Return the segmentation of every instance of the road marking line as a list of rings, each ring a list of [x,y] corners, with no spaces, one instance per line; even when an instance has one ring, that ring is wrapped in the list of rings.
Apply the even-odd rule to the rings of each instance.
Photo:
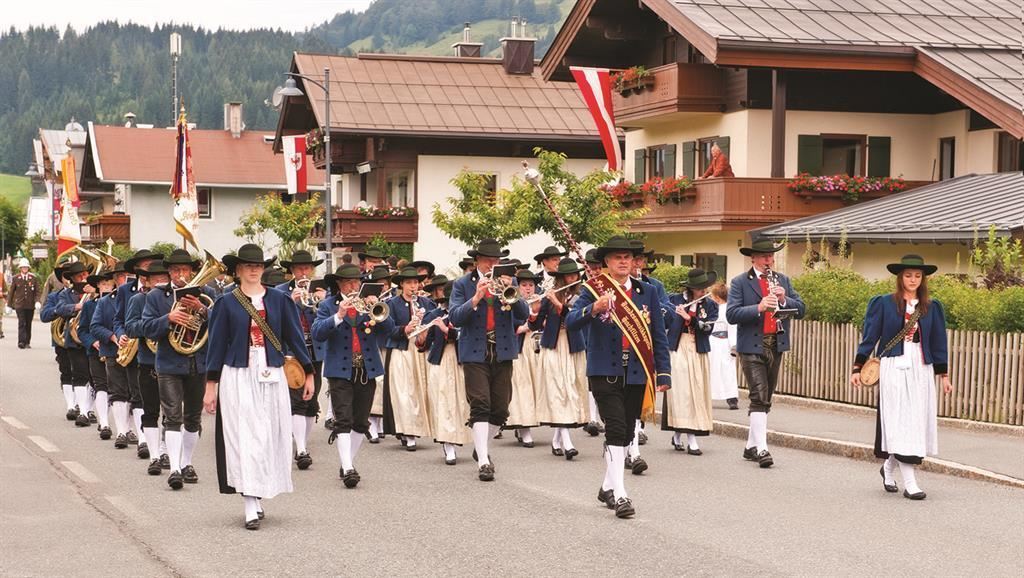
[[[100,479],[79,462],[73,461],[61,461],[62,465],[74,474],[84,482],[89,483],[98,483]]]
[[[141,525],[150,525],[153,521],[153,517],[148,515],[138,508],[127,499],[121,496],[111,496],[109,495],[104,498],[123,514],[134,522]]]
[[[32,441],[44,451],[51,453],[55,453],[60,451],[58,447],[44,437],[40,436],[35,436],[31,435],[27,437]]]
[[[23,430],[29,429],[29,427],[18,419],[12,416],[2,416],[1,419],[16,429]]]

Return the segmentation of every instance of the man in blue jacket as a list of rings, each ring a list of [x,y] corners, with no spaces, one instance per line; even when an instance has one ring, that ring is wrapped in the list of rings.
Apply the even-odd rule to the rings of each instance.
[[[143,402],[142,431],[145,441],[139,441],[139,456],[143,455],[142,449],[145,445],[147,454],[152,450],[152,457],[147,468],[147,474],[157,476],[165,469],[170,469],[170,460],[165,448],[161,444],[160,425],[159,421],[161,406],[158,380],[156,370],[156,352],[150,348],[151,341],[146,339],[143,317],[148,295],[156,286],[167,284],[170,280],[168,272],[162,261],[153,261],[145,268],[136,268],[136,274],[140,281],[140,290],[129,299],[125,325],[125,333],[127,337],[137,339],[137,351],[135,359],[138,366],[139,384]]]
[[[206,344],[193,353],[184,355],[173,348],[168,338],[172,330],[198,320],[200,327],[194,336],[206,330],[207,303],[192,295],[176,296],[174,290],[184,288],[202,264],[183,249],[176,249],[162,262],[171,279],[169,284],[153,288],[147,295],[143,316],[143,332],[146,338],[158,341],[156,360],[156,369],[161,409],[164,417],[165,439],[170,465],[170,474],[166,483],[174,490],[182,489],[184,483],[197,484],[198,476],[192,464],[192,454],[200,436],[206,368]],[[204,287],[199,290],[213,302],[212,291]]]
[[[772,397],[776,387],[783,352],[789,350],[789,320],[776,321],[774,312],[779,309],[795,309],[795,318],[802,318],[806,307],[786,276],[775,272],[775,254],[784,247],[766,239],[754,241],[750,247],[741,248],[740,252],[751,259],[752,269],[732,279],[728,295],[726,316],[728,322],[737,326],[737,349],[740,359],[740,364],[749,387],[749,409],[750,425],[747,442],[743,455],[744,459],[757,462],[761,468],[769,468],[775,463],[767,448],[767,415],[771,408]]]
[[[109,401],[105,362],[102,356],[102,344],[97,335],[92,332],[92,321],[99,302],[110,294],[113,288],[112,273],[108,271],[97,275],[90,275],[87,280],[88,284],[97,290],[95,297],[87,301],[83,306],[80,322],[79,333],[87,353],[92,386],[95,393],[94,409],[98,424],[99,436],[101,440],[108,440],[111,436],[111,431],[109,427]]]
[[[631,277],[634,257],[641,249],[623,237],[612,237],[594,253],[603,264],[613,286],[629,296],[632,306],[624,302],[623,310],[637,311],[649,334],[654,367],[646,367],[637,349],[641,342],[628,339],[619,326],[619,317],[612,314],[616,307],[612,291],[597,296],[588,284],[573,305],[565,323],[568,330],[584,330],[587,334],[587,372],[589,383],[605,425],[606,451],[606,474],[597,497],[620,518],[632,517],[636,513],[624,487],[624,468],[627,448],[635,437],[635,423],[641,418],[647,386],[652,382],[661,392],[671,387],[671,372],[664,319],[657,293],[653,286]]]
[[[71,368],[66,349],[51,338],[55,354],[55,359],[58,365],[62,391],[66,404],[66,420],[73,421],[79,416],[75,404],[71,373]],[[43,306],[40,311],[40,320],[46,323],[56,322],[58,318],[56,311],[57,305],[63,302],[64,294],[67,290],[66,286],[64,288],[48,293]],[[63,284],[67,284],[63,277],[64,268],[72,263],[69,259],[56,266],[53,273],[55,278]]]
[[[341,464],[340,475],[346,488],[354,488],[361,480],[353,464],[364,437],[369,431],[369,415],[376,388],[376,378],[382,375],[385,369],[379,352],[385,338],[394,328],[394,321],[389,317],[377,323],[367,314],[356,311],[352,300],[343,297],[359,291],[362,275],[357,265],[346,264],[339,267],[334,274],[326,275],[325,280],[338,290],[335,296],[321,301],[312,328],[312,338],[325,344],[326,352],[323,372],[328,381],[335,425],[329,440],[337,444]],[[366,302],[371,306],[378,301],[375,297],[367,297]]]
[[[115,302],[116,306],[113,321],[114,333],[118,339],[118,347],[124,347],[129,339],[125,332],[125,320],[128,302],[132,296],[141,291],[140,281],[135,277],[137,269],[146,269],[151,262],[162,260],[164,255],[145,249],[136,252],[133,257],[125,261],[126,278],[124,283],[118,286]],[[144,409],[139,380],[138,362],[136,358],[129,365],[111,375],[108,367],[108,378],[115,381],[124,381],[127,385],[130,407],[130,429],[126,434],[126,439],[129,444],[138,444],[141,433]],[[148,458],[148,454],[139,452],[140,459]]]
[[[509,416],[508,407],[511,400],[512,361],[518,357],[519,343],[514,331],[528,319],[530,309],[521,298],[511,305],[503,305],[499,295],[494,295],[490,290],[492,283],[489,275],[500,258],[508,256],[509,250],[501,248],[495,239],[483,239],[469,254],[475,261],[475,270],[454,282],[450,303],[450,323],[460,329],[458,340],[458,355],[464,371],[467,397],[470,405],[470,422],[479,469],[478,476],[481,481],[493,481],[495,469],[488,453],[488,442],[499,430]],[[507,287],[515,284],[511,276],[503,276],[500,282]]]
[[[75,403],[78,410],[75,417],[75,426],[84,427],[90,424],[87,414],[89,410],[89,366],[86,352],[81,343],[76,342],[71,336],[72,319],[79,314],[84,304],[83,298],[86,294],[86,280],[90,273],[87,267],[82,262],[76,262],[67,266],[63,271],[64,279],[72,284],[63,294],[55,309],[56,316],[65,318],[64,341],[71,369],[71,381]]]

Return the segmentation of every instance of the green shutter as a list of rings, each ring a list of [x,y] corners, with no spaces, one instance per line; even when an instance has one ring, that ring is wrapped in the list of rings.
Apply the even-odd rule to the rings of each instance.
[[[664,171],[664,177],[669,178],[674,178],[676,175],[676,145],[672,144],[673,145],[665,145],[664,152],[664,160],[665,164]]]
[[[714,255],[712,259],[712,264],[711,269],[716,272],[719,280],[725,281],[727,277],[727,256],[723,255]]]
[[[682,175],[691,179],[695,178],[696,149],[697,145],[696,141],[688,141],[682,143]]]
[[[634,151],[634,183],[642,183],[646,181],[646,149],[638,149]]]
[[[724,137],[717,137],[716,141],[722,153],[728,158],[730,151],[730,137],[726,136]]]
[[[694,263],[694,259],[693,255],[680,255],[680,266],[683,266],[692,268]]]
[[[891,148],[891,137],[868,137],[868,172],[867,176],[872,177],[890,177]]]
[[[798,155],[797,172],[804,172],[814,175],[820,175],[822,168],[822,137],[819,135],[798,135]]]

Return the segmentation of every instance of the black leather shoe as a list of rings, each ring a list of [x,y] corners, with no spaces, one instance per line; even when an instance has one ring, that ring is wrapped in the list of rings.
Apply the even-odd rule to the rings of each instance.
[[[640,475],[650,467],[642,457],[639,456],[633,460],[630,468],[633,475]]]
[[[150,454],[148,444],[143,442],[138,445],[137,450],[137,457],[140,459],[150,459]]]
[[[378,435],[378,437],[369,437],[367,441],[371,444],[379,444],[381,439]]]
[[[108,427],[102,427],[99,432],[99,438],[102,440],[109,440],[112,436],[112,430]]]
[[[757,454],[757,462],[761,468],[768,468],[773,467],[774,461],[771,455],[767,450],[763,450]]]
[[[97,423],[98,419],[96,413],[93,411],[89,411],[88,414],[88,418],[91,424],[93,424]]]
[[[132,431],[128,431],[125,435],[126,435],[126,439],[129,444],[134,445],[138,444],[139,440],[136,434]]]
[[[128,444],[125,434],[119,434],[115,439],[114,444],[115,449],[126,449]]]
[[[635,510],[631,502],[628,498],[619,498],[615,504],[615,515],[619,518],[629,518],[635,516]]]
[[[493,437],[492,439],[503,439],[503,433],[500,429]]]
[[[153,459],[149,464],[147,471],[148,475],[155,476],[161,474],[162,470],[158,459]]]
[[[729,410],[738,410],[739,408],[738,403],[738,399],[736,398],[731,398],[727,400]]]
[[[414,452],[418,449],[418,445],[414,442],[410,442],[412,443],[404,443],[406,451],[413,452]]]
[[[247,520],[244,525],[245,529],[254,531],[259,530],[260,526],[260,518],[258,517],[252,520]]]
[[[612,489],[604,490],[605,489],[600,489],[597,497],[598,501],[603,503],[609,509],[615,509],[614,493]]]
[[[472,455],[472,459],[476,462],[479,461],[477,452],[474,448]],[[489,454],[488,461],[492,468],[493,470],[494,464],[493,457]]]
[[[579,455],[579,451],[575,448],[571,448],[563,452],[567,461],[572,461],[575,457]]]
[[[757,461],[757,451],[756,447],[745,448],[742,455],[743,459],[751,461]]]
[[[297,455],[295,459],[297,466],[299,470],[306,470],[312,465],[313,461],[310,455],[306,452],[302,452]]]
[[[67,421],[75,421],[79,415],[79,411],[76,406],[75,408],[67,409],[66,418]]]
[[[180,490],[183,486],[184,483],[182,474],[178,471],[172,471],[167,480],[168,485],[174,490]]]
[[[879,472],[883,480],[883,487],[886,492],[891,493],[895,493],[899,492],[898,487],[895,483],[891,484],[885,483],[884,465],[880,467]]]
[[[625,458],[624,463],[624,468],[631,471],[633,462],[632,458],[627,455]]]
[[[450,459],[446,457],[445,460],[445,464],[449,466],[453,466],[457,464],[457,460],[456,458],[452,458]]]
[[[564,450],[560,448],[556,448],[553,446],[551,446],[551,450],[553,455],[558,456],[563,456],[565,455]]]
[[[342,480],[345,487],[350,489],[356,487],[361,479],[359,474],[355,469],[351,469],[344,472],[342,476]]]
[[[533,441],[526,442],[520,441],[520,445],[525,448],[534,448],[535,446],[535,442]]]
[[[327,418],[324,423],[324,426],[326,430],[332,431],[334,430],[335,420],[334,418]]]
[[[917,492],[912,494],[905,490],[904,489],[903,496],[908,499],[917,501],[918,500],[924,500],[926,497],[926,493],[922,491]]]
[[[687,446],[686,450],[689,455],[699,456],[703,454],[702,450],[698,448],[691,447]]]
[[[169,456],[166,454],[162,454],[159,459],[160,467],[164,470],[170,470]]]
[[[638,444],[641,445],[645,445],[648,441],[648,437],[645,432],[641,429],[641,430],[638,434]]]
[[[489,464],[485,464],[479,468],[478,477],[480,481],[486,481],[484,482],[494,481],[495,478],[494,473],[494,469],[493,465]]]
[[[592,421],[582,426],[583,431],[592,437],[595,437],[599,435],[599,427],[597,423]]]
[[[182,468],[181,473],[184,483],[193,484],[198,484],[199,478],[193,466],[191,465],[187,465]]]
[[[682,452],[687,450],[687,448],[685,444],[678,444],[673,441],[672,440],[671,444],[675,451],[680,451]]]
[[[74,424],[75,422],[76,427],[86,427],[90,425],[89,417],[85,414],[79,414],[75,419]]]

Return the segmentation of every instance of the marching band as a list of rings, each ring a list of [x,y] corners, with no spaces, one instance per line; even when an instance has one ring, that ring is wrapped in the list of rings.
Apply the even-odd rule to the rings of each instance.
[[[551,453],[570,461],[580,455],[570,435],[576,427],[604,438],[605,473],[597,498],[620,519],[636,515],[622,474],[640,475],[650,468],[640,453],[644,424],[654,419],[658,392],[661,429],[671,432],[674,450],[701,456],[698,439],[713,432],[711,399],[723,399],[737,409],[736,356],[749,386],[750,433],[742,457],[766,469],[775,463],[767,447],[767,420],[783,354],[789,349],[789,319],[801,317],[806,308],[786,277],[774,271],[776,244],[759,240],[740,250],[753,267],[724,285],[715,272],[692,268],[672,295],[650,274],[652,254],[636,241],[614,236],[578,261],[553,245],[533,259],[543,268],[533,273],[493,239],[481,239],[458,265],[462,276],[451,280],[428,262],[416,261],[393,271],[375,248],[359,253],[360,265],[344,264],[320,280],[313,277],[322,260],[298,250],[277,269],[259,246],[248,244],[219,260],[208,254],[205,263],[178,249],[166,256],[143,250],[106,271],[79,258],[60,262],[55,273],[65,286],[49,296],[40,314],[50,322],[68,420],[80,427],[96,424],[100,438],[122,449],[135,442],[151,476],[168,471],[167,484],[175,491],[201,480],[191,461],[202,431],[201,411],[216,414],[215,447],[220,492],[243,494],[246,529],[258,529],[264,514],[262,500],[292,490],[292,463],[300,472],[313,466],[307,442],[321,413],[328,417],[329,443],[337,447],[341,485],[354,489],[361,480],[355,461],[364,438],[374,443],[391,434],[410,452],[429,439],[440,445],[445,465],[457,465],[459,448],[471,444],[478,480],[495,481],[493,441],[503,428],[514,431],[518,446],[533,449],[535,428],[552,427]],[[902,472],[908,499],[923,499],[912,467],[934,451],[934,395],[904,399],[885,389],[898,380],[925,383],[932,372],[946,374],[942,307],[928,300],[926,278],[934,269],[909,257],[889,269],[918,275],[901,282],[902,301],[878,297],[869,304],[865,335],[851,381],[860,386],[860,370],[878,344],[884,393],[876,450],[886,491],[895,491],[894,471]],[[900,412],[912,405],[917,421],[909,424]],[[922,344],[901,352],[885,342]],[[320,408],[321,378],[329,402]],[[220,296],[208,284],[218,278]]]

